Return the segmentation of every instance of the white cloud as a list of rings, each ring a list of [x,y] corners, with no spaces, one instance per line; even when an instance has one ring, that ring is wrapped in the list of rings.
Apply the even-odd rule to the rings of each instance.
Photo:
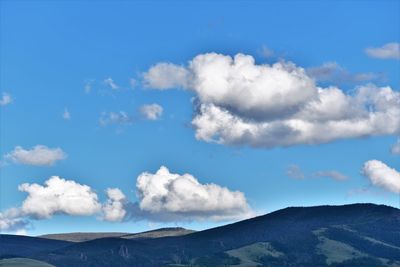
[[[22,213],[20,209],[16,208],[10,208],[10,209],[3,211],[5,212],[0,212],[0,231],[5,232],[19,232],[25,230],[25,228],[29,226],[29,221],[24,218]]]
[[[390,43],[388,43],[380,47],[372,47],[365,49],[366,54],[370,57],[382,59],[400,59],[400,43],[394,42]]]
[[[243,193],[239,191],[231,191],[227,188],[214,184],[201,184],[196,178],[189,174],[180,175],[172,173],[166,167],[162,167],[154,174],[146,172],[140,174],[137,179],[136,186],[138,202],[131,203],[119,188],[110,188],[106,190],[107,199],[104,203],[100,203],[94,190],[88,185],[80,184],[73,180],[67,180],[57,176],[52,176],[41,185],[36,183],[31,184],[27,183],[19,185],[18,189],[28,194],[20,207],[12,208],[0,213],[0,231],[13,233],[18,232],[23,233],[30,225],[32,220],[49,219],[55,215],[63,214],[73,216],[84,216],[99,215],[102,220],[112,222],[119,222],[129,220],[170,221],[180,221],[203,220],[223,221],[247,218],[256,215],[249,206]]]
[[[335,170],[321,171],[317,171],[313,173],[311,174],[313,175],[306,175],[298,165],[296,165],[292,164],[291,166],[290,164],[286,170],[286,174],[287,176],[295,179],[316,178],[329,178],[340,181],[348,179],[349,178],[345,175]]]
[[[2,96],[0,99],[0,106],[4,106],[9,104],[13,102],[13,100],[10,94],[9,94],[5,92],[4,93],[3,91]]]
[[[345,175],[339,172],[334,170],[329,170],[331,171],[319,171],[314,173],[313,175],[316,177],[326,177],[331,178],[335,180],[342,181],[347,179],[349,178]]]
[[[69,120],[71,119],[71,115],[68,109],[66,108],[65,108],[63,113],[62,116],[64,120]]]
[[[194,176],[187,174],[182,175],[171,173],[163,166],[154,174],[146,172],[139,174],[136,185],[139,201],[138,205],[141,211],[147,213],[148,218],[155,220],[192,220],[196,219],[207,220],[230,220],[248,217],[254,215],[248,204],[246,199],[243,193],[238,191],[231,191],[227,188],[214,184],[201,184]]]
[[[391,168],[384,163],[380,161],[376,160],[370,160],[365,163],[363,167],[363,174],[370,180],[372,184],[383,188],[389,191],[396,193],[400,193],[400,172],[399,172],[393,168]]]
[[[289,177],[297,179],[304,179],[305,177],[305,175],[301,169],[298,165],[290,165],[286,170],[286,175]]]
[[[150,68],[149,71],[143,74],[144,81],[146,87],[161,89],[175,88],[186,87],[189,79],[189,71],[185,68],[181,66],[178,66],[174,64],[166,63],[158,63]]]
[[[66,180],[57,176],[52,176],[46,181],[43,186],[35,183],[31,184],[26,183],[22,184],[17,188],[21,191],[28,193],[28,195],[22,204],[21,211],[25,215],[40,219],[50,218],[55,214],[64,214],[78,216],[85,216],[92,215],[100,211],[101,205],[99,204],[97,195],[89,186],[80,184],[72,180]]]
[[[92,88],[92,86],[95,80],[91,79],[87,79],[89,80],[85,80],[84,83],[84,91],[87,95],[88,94],[91,92]]]
[[[25,149],[20,146],[15,147],[15,149],[9,153],[5,155],[5,159],[11,160],[16,163],[39,166],[49,166],[53,165],[57,161],[65,159],[67,156],[65,152],[60,148],[50,148],[46,146],[42,145],[37,145],[30,149]]]
[[[127,112],[123,111],[118,111],[120,112],[103,112],[100,117],[99,120],[100,125],[105,126],[111,124],[119,124],[121,125],[126,124],[130,124],[133,122],[133,118]]]
[[[106,78],[103,82],[103,83],[111,88],[111,89],[116,90],[120,87],[114,82],[114,80],[110,77],[108,78]]]
[[[253,57],[240,54],[233,57],[213,53],[197,55],[186,68],[168,63],[160,63],[151,68],[144,76],[147,85],[160,89],[180,86],[193,91],[197,94],[198,101],[194,101],[196,112],[192,121],[197,139],[205,141],[229,145],[242,145],[267,148],[279,146],[289,146],[301,144],[318,144],[345,138],[353,138],[380,135],[392,135],[400,133],[400,94],[389,87],[377,87],[371,84],[357,87],[351,93],[347,93],[336,87],[323,88],[316,86],[314,80],[306,74],[306,70],[291,63],[281,62],[271,65],[256,65]],[[159,83],[154,82],[148,77],[161,77],[175,81]],[[186,74],[174,76],[173,66],[180,69],[180,73]],[[165,67],[157,68],[161,64]]]
[[[391,149],[391,153],[395,155],[400,155],[400,139],[398,139],[396,143],[392,145]]]
[[[368,81],[376,81],[383,80],[384,78],[383,74],[374,73],[370,72],[366,73],[351,73],[341,66],[335,62],[326,62],[320,66],[314,67],[309,68],[306,70],[308,75],[318,81],[325,82],[333,82],[337,84],[349,84]]]
[[[163,112],[163,107],[157,104],[148,104],[150,105],[145,105],[141,106],[139,110],[142,116],[147,119],[150,120],[156,120],[160,118]]]
[[[108,198],[105,204],[104,203],[102,208],[103,214],[103,219],[107,221],[117,222],[123,220],[126,214],[125,205],[127,202],[127,200],[125,196],[122,192],[122,191],[117,188],[108,188],[106,191]]]

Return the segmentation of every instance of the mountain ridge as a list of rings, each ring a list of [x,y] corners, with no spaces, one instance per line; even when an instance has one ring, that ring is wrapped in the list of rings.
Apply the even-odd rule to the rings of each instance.
[[[244,262],[253,266],[372,266],[389,266],[396,267],[400,266],[400,210],[390,206],[365,203],[335,206],[329,205],[306,207],[290,207],[238,222],[185,235],[143,239],[103,238],[77,243],[70,243],[66,246],[49,251],[44,250],[31,256],[35,259],[41,260],[57,266],[108,266],[112,262],[113,266],[175,266],[224,266],[240,266]],[[338,251],[335,255],[332,251]]]

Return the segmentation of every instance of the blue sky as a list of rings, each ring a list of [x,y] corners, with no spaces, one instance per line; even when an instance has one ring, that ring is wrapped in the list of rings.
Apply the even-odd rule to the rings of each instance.
[[[142,75],[159,62],[168,62],[182,67],[198,55],[212,52],[232,56],[241,53],[253,56],[257,64],[269,64],[284,60],[293,62],[304,69],[316,68],[320,70],[324,64],[335,62],[336,77],[315,82],[322,86],[336,85],[345,93],[350,93],[358,86],[374,83],[379,87],[389,86],[394,93],[399,92],[400,78],[400,60],[376,56],[366,53],[367,48],[376,48],[400,41],[400,3],[396,1],[261,1],[211,1],[195,2],[173,1],[56,1],[1,1],[0,93],[11,95],[12,103],[1,105],[1,154],[3,161],[1,168],[0,211],[20,206],[27,196],[26,192],[18,191],[18,185],[25,183],[41,185],[53,175],[90,186],[102,203],[106,200],[105,189],[118,187],[132,204],[138,201],[136,179],[143,172],[155,173],[162,165],[167,166],[171,173],[190,173],[202,184],[212,183],[243,193],[251,210],[259,214],[290,206],[301,206],[369,202],[398,206],[398,195],[384,187],[374,186],[361,171],[365,162],[375,159],[396,170],[400,170],[399,155],[390,152],[398,137],[395,133],[334,139],[327,143],[305,144],[294,144],[287,147],[253,147],[245,143],[236,144],[209,142],[195,138],[195,130],[191,122],[195,114],[192,99],[200,96],[197,90],[151,90]],[[198,219],[152,222],[148,219],[107,222],[99,218],[100,214],[89,216],[71,216],[61,211],[46,219],[29,218],[32,224],[26,231],[33,235],[51,232],[90,231],[124,231],[135,232],[168,225],[178,225],[190,228],[201,229],[225,223],[207,218]],[[6,158],[18,146],[28,150],[37,145],[61,149],[67,156],[50,166],[40,166],[13,161]],[[162,107],[162,115],[155,120],[146,119],[140,112],[140,107],[155,103]],[[100,124],[100,118],[119,111],[127,112],[130,122]],[[339,172],[347,178],[342,180],[316,176],[315,172]],[[287,172],[294,167],[303,178],[290,177]],[[110,77],[118,88],[113,89],[104,82]],[[70,119],[63,119],[65,109],[70,113]],[[370,74],[367,79],[355,74]],[[90,86],[90,92],[85,91],[85,86]]]

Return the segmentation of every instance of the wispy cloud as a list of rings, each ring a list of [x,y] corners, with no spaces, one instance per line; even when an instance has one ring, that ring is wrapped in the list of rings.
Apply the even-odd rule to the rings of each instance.
[[[30,149],[25,149],[20,146],[16,146],[14,150],[10,152],[5,155],[5,159],[11,161],[15,163],[30,165],[39,166],[50,166],[54,164],[58,161],[65,159],[67,156],[65,152],[60,148],[50,148],[46,146],[42,145],[37,145]]]
[[[13,102],[13,99],[9,93],[4,92],[3,91],[2,96],[0,99],[0,106],[5,106]]]
[[[374,58],[383,59],[395,59],[399,60],[400,58],[400,43],[394,42],[390,43],[388,43],[380,47],[370,47],[365,49],[366,54],[370,57]]]
[[[92,91],[93,84],[95,81],[94,79],[88,79],[84,81],[84,91],[87,95],[88,94]]]
[[[398,139],[396,143],[392,145],[391,149],[391,153],[395,155],[400,155],[400,139]]]
[[[345,175],[340,172],[335,170],[331,170],[325,171],[324,170],[315,172],[310,175],[305,174],[303,171],[298,165],[292,164],[287,167],[286,171],[286,175],[289,177],[296,179],[317,178],[329,178],[335,180],[342,181],[348,179],[348,176]]]
[[[103,83],[108,86],[112,89],[115,90],[117,90],[119,87],[114,81],[111,77],[104,79]]]
[[[275,52],[271,49],[265,45],[263,45],[259,51],[259,53],[262,57],[266,58],[270,58],[274,56],[275,54]]]
[[[118,112],[105,112],[101,113],[99,120],[100,125],[104,126],[112,124],[124,125],[131,124],[133,121],[133,117],[126,112],[124,111],[120,111]]]
[[[305,177],[305,175],[301,169],[298,165],[290,165],[286,170],[286,175],[289,177],[297,179],[304,179]]]
[[[320,82],[331,82],[337,84],[352,84],[369,81],[369,82],[374,81],[381,81],[385,79],[385,76],[381,73],[375,73],[371,72],[363,73],[352,73],[348,71],[337,63],[335,62],[327,62],[319,66],[313,67],[306,69],[308,75]]]
[[[331,171],[318,171],[313,174],[314,177],[325,177],[340,181],[342,181],[348,179],[348,176],[345,175],[339,172],[334,170],[329,170]]]
[[[71,115],[68,109],[66,108],[65,108],[62,114],[62,118],[65,120],[69,120],[71,119]]]

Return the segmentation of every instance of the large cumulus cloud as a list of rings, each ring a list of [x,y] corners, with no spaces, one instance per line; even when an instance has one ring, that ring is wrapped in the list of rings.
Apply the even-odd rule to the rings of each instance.
[[[49,219],[54,216],[60,214],[72,216],[95,216],[99,219],[111,222],[118,222],[131,220],[168,221],[181,221],[202,220],[223,221],[241,219],[253,216],[254,213],[248,204],[244,194],[239,191],[232,191],[227,188],[214,184],[202,184],[193,176],[189,174],[180,175],[172,173],[164,165],[155,173],[143,172],[136,179],[137,202],[131,202],[119,188],[107,188],[106,193],[107,199],[101,203],[96,192],[90,186],[56,176],[50,177],[43,185],[35,183],[26,183],[19,185],[18,189],[28,194],[20,206],[0,212],[0,230],[6,232],[15,232],[24,230],[31,224],[31,220],[38,220]]]
[[[144,172],[138,176],[136,185],[139,201],[132,207],[135,214],[151,220],[159,221],[202,220],[225,220],[242,219],[254,215],[248,204],[244,194],[239,191],[232,191],[225,187],[222,187],[216,184],[201,184],[195,177],[190,174],[178,174],[172,173],[165,167],[163,166],[155,173]]]
[[[22,204],[21,210],[23,214],[39,218],[49,218],[55,214],[61,214],[86,216],[95,214],[99,211],[101,206],[98,201],[98,196],[89,186],[80,184],[72,180],[67,180],[54,175],[46,181],[44,185],[23,183],[18,187],[20,191],[28,193],[28,195]]]
[[[316,85],[313,79],[308,76],[304,69],[288,62],[281,62],[271,65],[258,65],[251,56],[239,54],[233,57],[214,53],[197,55],[186,67],[178,66],[168,63],[159,63],[150,68],[144,75],[146,85],[151,88],[162,89],[181,87],[196,92],[197,98],[194,117],[192,121],[196,138],[200,140],[230,145],[243,145],[255,147],[264,147],[289,146],[301,144],[318,144],[340,139],[379,135],[391,135],[400,133],[400,94],[389,87],[377,87],[371,84],[357,87],[349,94],[336,87],[321,88]],[[180,71],[174,76],[177,67]]]
[[[18,189],[28,194],[20,207],[14,207],[6,210],[0,213],[0,230],[6,232],[16,232],[25,230],[31,223],[31,219],[50,219],[53,215],[62,214],[76,216],[88,216],[98,214],[101,209],[101,205],[98,200],[98,196],[90,186],[78,183],[73,180],[67,180],[57,176],[52,176],[42,185],[35,183],[32,184],[26,183],[19,185]]]

